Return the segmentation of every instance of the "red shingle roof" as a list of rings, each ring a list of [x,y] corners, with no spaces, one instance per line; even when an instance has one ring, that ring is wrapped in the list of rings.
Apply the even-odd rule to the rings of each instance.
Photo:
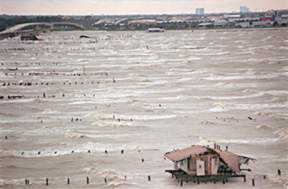
[[[232,153],[233,152],[218,150],[216,149],[215,151],[219,154],[222,159],[233,171],[237,173],[240,172],[239,157],[239,155]]]
[[[214,149],[203,146],[197,145],[193,145],[193,146],[183,149],[177,150],[170,152],[166,153],[164,156],[174,162],[182,160],[191,156],[192,155],[198,155],[202,154],[206,152],[213,152],[219,155],[219,156],[233,171],[237,173],[240,172],[239,159],[240,156],[231,152],[227,151],[217,150],[219,149]]]
[[[167,154],[163,155],[172,161],[176,162],[177,161],[187,158],[192,155],[197,155],[201,154],[205,152],[207,152],[210,150],[207,147],[198,145],[194,145],[192,146],[184,149],[176,150],[171,152],[165,153]]]

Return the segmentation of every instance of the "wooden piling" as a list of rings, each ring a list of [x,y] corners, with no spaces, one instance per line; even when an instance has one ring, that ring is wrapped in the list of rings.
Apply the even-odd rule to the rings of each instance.
[[[246,175],[244,175],[243,180],[243,182],[246,182]]]
[[[148,175],[148,181],[151,181],[151,177],[152,176]]]
[[[86,178],[86,183],[89,184],[89,177]]]
[[[104,181],[106,184],[107,182],[107,178],[105,176]]]
[[[70,178],[67,178],[67,183],[69,186],[70,182]]]
[[[253,177],[252,181],[252,185],[254,188],[255,184],[255,179]]]
[[[46,185],[48,186],[49,185],[49,181],[47,177],[46,179]]]
[[[278,176],[281,176],[281,170],[279,168],[277,171]]]

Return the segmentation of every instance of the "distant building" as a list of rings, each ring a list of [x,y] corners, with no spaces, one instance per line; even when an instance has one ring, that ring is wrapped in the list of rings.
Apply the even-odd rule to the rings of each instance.
[[[240,12],[241,14],[245,14],[249,13],[249,8],[245,6],[240,6]]]
[[[195,14],[199,16],[203,16],[204,14],[204,8],[196,8],[195,10]]]

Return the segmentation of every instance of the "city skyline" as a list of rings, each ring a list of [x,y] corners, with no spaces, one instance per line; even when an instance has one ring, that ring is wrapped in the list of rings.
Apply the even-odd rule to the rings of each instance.
[[[194,13],[196,8],[204,8],[206,13],[236,12],[239,12],[240,6],[246,6],[252,11],[264,11],[274,9],[288,9],[288,0],[276,0],[272,1],[266,0],[222,0],[221,2],[213,0],[140,0],[68,0],[0,0],[0,14],[29,15],[102,15],[100,14],[109,15],[141,14],[179,14]]]

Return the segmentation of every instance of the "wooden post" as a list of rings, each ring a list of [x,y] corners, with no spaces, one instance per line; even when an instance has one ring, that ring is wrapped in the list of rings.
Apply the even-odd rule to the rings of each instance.
[[[277,170],[278,176],[281,176],[281,170],[279,169]]]
[[[264,175],[263,177],[264,181],[266,179],[266,175]]]
[[[104,182],[107,183],[107,178],[104,178]]]
[[[89,184],[89,177],[86,178],[86,183]]]
[[[70,182],[70,178],[67,178],[67,183],[69,186]]]
[[[151,177],[152,176],[148,175],[148,181],[151,181]]]
[[[253,177],[252,181],[252,185],[254,188],[255,184],[255,179]]]
[[[246,175],[244,175],[243,180],[245,183],[246,181]]]
[[[48,186],[49,185],[49,181],[47,177],[46,179],[46,185]]]

